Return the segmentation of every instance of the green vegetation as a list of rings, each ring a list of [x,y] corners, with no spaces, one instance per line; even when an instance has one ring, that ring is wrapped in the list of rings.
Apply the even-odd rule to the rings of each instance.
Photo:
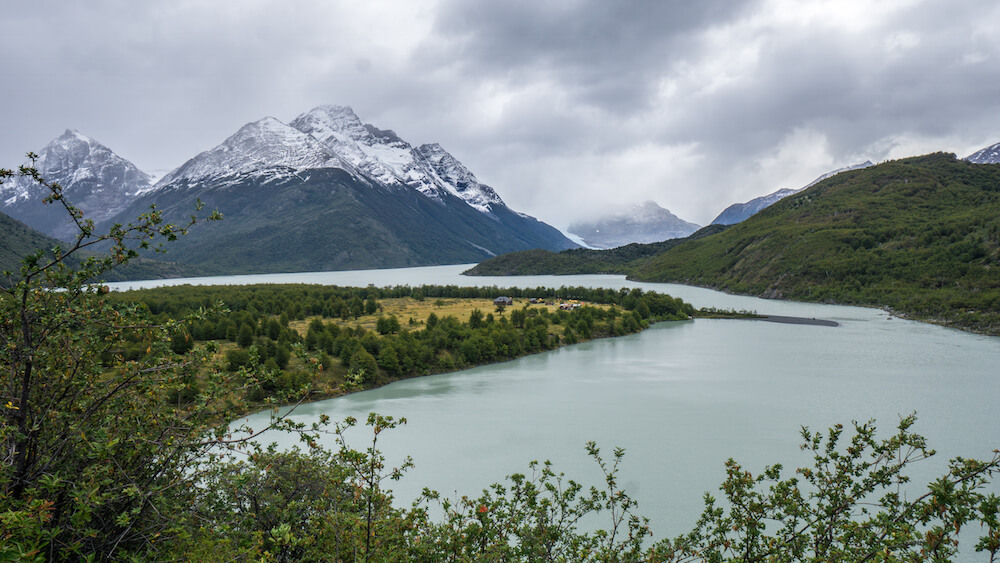
[[[694,284],[740,293],[770,297],[882,307],[901,315],[990,334],[1000,334],[1000,165],[973,165],[945,153],[884,163],[867,169],[841,173],[775,204],[743,222],[715,234],[681,243],[652,257],[626,264],[620,271],[638,280]],[[603,272],[581,262],[577,272]],[[513,262],[519,255],[497,259]]]
[[[0,272],[10,272],[15,275],[4,279],[0,279],[0,286],[12,284],[12,277],[16,276],[23,260],[41,249],[50,250],[57,247],[66,246],[66,242],[52,238],[4,214],[0,213],[0,250]],[[184,266],[169,262],[137,257],[130,261],[102,274],[104,281],[114,281],[132,279],[150,279],[199,275],[200,270],[189,266]],[[79,253],[80,258],[72,254],[66,258],[68,263],[79,267],[81,258],[95,255],[82,249]]]
[[[526,275],[627,274],[646,260],[670,249],[686,241],[699,239],[725,230],[727,226],[709,225],[686,237],[648,244],[634,243],[607,250],[573,249],[557,252],[538,249],[504,254],[483,262],[463,273],[467,275],[492,276]]]
[[[86,282],[135,257],[138,249],[182,235],[186,227],[164,223],[156,209],[106,234],[97,234],[61,196],[60,186],[46,183],[30,168],[20,172],[35,177],[78,223],[80,235],[68,248],[28,255],[10,286],[0,289],[0,557],[13,561],[485,561],[951,561],[958,547],[960,529],[973,533],[974,549],[995,558],[1000,551],[1000,499],[984,488],[1000,468],[1000,453],[985,461],[958,459],[924,491],[907,485],[909,468],[934,454],[911,429],[913,417],[903,420],[894,436],[879,439],[872,424],[856,425],[850,438],[837,426],[824,435],[803,430],[804,447],[813,462],[784,478],[778,465],[755,476],[730,460],[720,505],[708,494],[704,513],[690,534],[659,542],[619,481],[620,448],[607,459],[594,443],[585,446],[604,478],[589,488],[538,462],[471,498],[448,499],[428,490],[409,508],[395,506],[385,484],[403,477],[411,462],[387,468],[378,440],[405,421],[371,413],[366,422],[372,440],[362,451],[347,444],[359,421],[350,418],[333,426],[325,416],[310,427],[276,416],[269,427],[299,434],[304,448],[284,452],[251,441],[263,430],[229,426],[245,408],[240,392],[263,389],[280,376],[283,361],[314,367],[297,390],[260,399],[265,405],[305,397],[326,351],[308,354],[309,338],[319,347],[337,326],[305,313],[315,307],[340,315],[341,297],[352,317],[379,310],[378,291],[416,293],[408,289],[247,288],[229,295],[238,325],[190,288],[153,294],[143,305]],[[483,343],[468,350],[477,357],[493,343],[517,345],[492,336],[517,335],[497,327],[523,325],[528,339],[542,324],[612,332],[630,322],[681,312],[683,304],[665,295],[594,290],[591,301],[603,295],[616,304],[604,307],[580,308],[564,316],[521,307],[498,319],[474,310],[467,322],[427,315],[422,331],[383,321],[383,337],[365,334],[348,356],[350,384],[382,368],[364,341],[430,334],[449,339],[451,330]],[[292,343],[293,358],[276,353],[261,363],[261,337],[279,343],[299,332],[288,328],[301,315],[307,336]],[[193,332],[215,330],[226,320],[225,345],[198,341]],[[83,249],[101,243],[110,245],[110,254],[69,263]],[[339,441],[332,451],[319,447],[319,434],[332,432]],[[229,367],[217,357],[223,345],[247,355],[228,357]],[[490,291],[440,287],[440,293]],[[421,297],[438,290],[419,288]],[[0,181],[13,173],[0,169]]]
[[[252,365],[251,357],[275,373],[258,387],[246,387],[246,399],[254,403],[277,393],[290,393],[308,382],[313,398],[338,395],[355,384],[368,388],[402,378],[460,369],[523,356],[590,339],[634,333],[656,321],[686,320],[696,312],[691,305],[670,296],[639,290],[615,290],[583,288],[464,288],[449,286],[347,288],[311,285],[195,286],[188,285],[110,294],[105,299],[119,307],[138,307],[156,324],[185,318],[173,350],[180,353],[189,345],[211,343],[226,360],[226,369],[234,372]],[[124,356],[134,360],[144,355],[144,342],[134,339],[125,343]],[[518,300],[502,313],[490,312],[493,298],[504,295]],[[307,362],[293,359],[299,348],[324,368],[317,378]],[[578,303],[577,309],[560,309],[556,303]],[[400,315],[379,313],[398,310]],[[216,305],[216,312],[203,312]]]
[[[0,239],[3,243],[0,247],[0,271],[16,271],[24,258],[42,248],[52,248],[62,243],[55,239],[51,238],[4,214],[0,213]]]
[[[654,258],[632,272],[636,278],[653,281],[675,281],[773,297],[884,307],[905,315],[992,334],[1000,334],[1000,166],[969,164],[950,155],[937,154],[883,164],[869,169],[840,174],[778,203],[720,234],[685,244]]]
[[[190,500],[176,485],[207,451],[206,445],[216,431],[210,422],[223,414],[206,409],[176,410],[162,408],[163,395],[179,388],[204,361],[208,350],[195,350],[180,358],[169,347],[177,322],[159,326],[146,323],[132,308],[112,307],[101,292],[85,284],[136,255],[136,249],[177,237],[186,227],[164,223],[155,210],[140,216],[136,221],[101,235],[62,196],[61,186],[44,182],[33,168],[22,168],[20,174],[33,177],[49,191],[46,203],[63,206],[76,223],[80,234],[65,249],[39,250],[25,258],[17,276],[3,275],[13,283],[0,291],[0,368],[2,372],[0,444],[3,454],[0,476],[0,560],[77,560],[91,554],[109,558],[146,546],[175,524],[170,515]],[[125,360],[120,349],[131,339],[146,346],[141,358]],[[105,242],[112,248],[109,256],[81,259],[80,252]],[[0,182],[13,173],[0,169]]]

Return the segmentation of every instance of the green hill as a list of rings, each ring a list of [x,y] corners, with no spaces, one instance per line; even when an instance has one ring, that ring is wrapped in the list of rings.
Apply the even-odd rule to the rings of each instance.
[[[761,296],[879,306],[926,320],[933,320],[995,334],[1000,333],[1000,165],[975,165],[941,153],[890,162],[864,170],[843,173],[777,203],[744,222],[714,236],[682,244],[645,262],[630,273],[636,278],[651,281],[675,281]]]
[[[607,250],[572,249],[559,252],[537,249],[504,254],[485,261],[468,270],[463,274],[475,276],[541,275],[604,274],[627,274],[645,261],[685,241],[697,239],[726,230],[727,226],[717,225],[710,225],[700,229],[687,237],[652,243],[634,243]]]
[[[5,214],[0,213],[0,253],[0,272],[6,271],[17,272],[20,266],[21,260],[39,249],[50,249],[56,246],[66,244],[39,232],[19,221]]]
[[[0,272],[9,271],[17,275],[23,258],[41,249],[49,250],[57,246],[67,248],[70,244],[50,237],[0,212]],[[141,279],[149,279],[198,275],[200,270],[187,266],[145,258],[140,258],[107,273],[104,281],[115,281]],[[81,250],[80,259],[92,255]],[[79,265],[79,260],[70,260],[71,265]],[[6,279],[0,279],[0,284],[7,283]]]
[[[1000,164],[979,165],[956,159],[954,155],[939,153],[884,163],[867,169],[841,173],[771,206],[743,222],[718,233],[677,244],[651,257],[630,262],[622,270],[635,280],[677,282],[766,297],[883,307],[902,315],[991,334],[1000,334]],[[583,261],[559,267],[590,273]],[[516,265],[506,264],[514,272]]]

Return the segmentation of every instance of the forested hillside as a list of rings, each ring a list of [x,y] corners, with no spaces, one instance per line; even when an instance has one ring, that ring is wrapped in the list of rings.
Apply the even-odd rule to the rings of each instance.
[[[501,256],[471,269],[470,274],[622,273],[642,281],[679,282],[758,296],[885,307],[900,314],[991,334],[1000,334],[1000,164],[979,165],[956,159],[954,155],[938,153],[841,173],[780,201],[739,224],[707,236],[693,235],[688,239],[656,249],[654,255],[621,260],[600,251],[575,251],[556,254],[523,253]]]
[[[934,154],[881,164],[864,170],[845,172],[778,203],[720,234],[680,245],[647,261],[630,273],[635,278],[650,281],[676,281],[762,296],[886,307],[903,314],[995,334],[1000,332],[1000,166],[971,164],[948,154]]]
[[[455,370],[513,358],[595,338],[635,333],[654,321],[685,320],[696,313],[691,305],[669,296],[639,290],[623,291],[582,288],[461,288],[449,286],[343,288],[330,286],[288,285],[235,286],[184,286],[110,294],[109,301],[125,306],[137,304],[159,323],[193,316],[202,308],[221,303],[226,312],[211,312],[187,321],[172,345],[178,352],[209,343],[219,350],[219,358],[232,373],[257,361],[275,373],[263,386],[247,388],[241,396],[231,398],[253,404],[268,396],[292,393],[307,384],[315,397],[342,394],[345,388],[367,388],[407,377]],[[314,356],[324,368],[319,379],[295,357],[297,347]],[[140,360],[145,354],[145,344],[140,340],[123,343],[120,352],[127,360]],[[179,394],[189,400],[200,391],[197,377]],[[515,299],[511,305],[494,305],[493,299],[502,295]]]
[[[39,250],[50,249],[62,243],[35,230],[5,214],[0,213],[0,241],[4,241],[0,246],[0,272],[7,271],[14,272],[18,270],[23,259]]]
[[[717,225],[710,225],[700,229],[687,237],[674,239],[653,243],[633,243],[607,250],[573,249],[556,252],[539,249],[504,254],[485,261],[466,271],[464,275],[502,276],[513,275],[566,275],[590,273],[599,274],[627,274],[646,260],[667,250],[687,240],[693,240],[722,231],[727,226]]]
[[[41,250],[51,257],[50,250],[58,246],[68,248],[70,244],[45,235],[6,215],[0,214],[0,272],[10,272],[16,276],[24,259]],[[128,279],[150,279],[198,275],[202,271],[192,266],[184,266],[174,263],[144,258],[136,259],[115,269],[103,273],[98,281],[116,281]],[[79,260],[76,256],[66,259],[69,263],[79,265]],[[0,279],[0,286],[8,281]],[[91,255],[85,252],[81,256]]]

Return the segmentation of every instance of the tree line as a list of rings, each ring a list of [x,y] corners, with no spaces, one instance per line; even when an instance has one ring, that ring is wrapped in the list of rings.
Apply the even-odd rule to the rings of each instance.
[[[173,351],[184,354],[197,344],[212,341],[224,345],[227,370],[234,372],[258,362],[275,374],[261,386],[248,389],[248,398],[257,401],[278,391],[294,389],[311,382],[301,363],[293,362],[298,347],[311,356],[328,372],[345,379],[349,373],[364,388],[401,378],[453,370],[510,359],[590,339],[636,333],[656,321],[689,319],[696,311],[681,299],[636,288],[616,290],[579,287],[543,288],[478,288],[428,285],[416,287],[362,288],[294,284],[243,286],[178,286],[110,294],[107,299],[121,306],[137,306],[156,323],[202,314],[183,323],[183,330],[172,336]],[[374,331],[348,322],[379,313],[383,299],[413,298],[420,301],[446,298],[489,299],[501,296],[518,297],[519,305],[485,312],[474,308],[467,318],[431,313],[425,321],[401,320],[391,315],[379,315]],[[541,300],[574,300],[607,307],[585,305],[573,310],[554,310],[533,306],[525,297]],[[146,353],[146,343],[137,335],[124,344],[123,357],[135,361]],[[191,400],[199,389],[193,380],[178,398]],[[291,327],[291,322],[309,320],[304,332]]]

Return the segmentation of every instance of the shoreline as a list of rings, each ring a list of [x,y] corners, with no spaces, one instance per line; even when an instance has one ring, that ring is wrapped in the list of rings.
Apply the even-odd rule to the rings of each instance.
[[[509,362],[528,356],[552,352],[578,344],[593,341],[639,334],[656,324],[667,322],[680,322],[697,321],[699,317],[695,317],[684,321],[657,321],[649,324],[649,326],[634,333],[615,336],[602,336],[585,340],[572,344],[562,344],[550,350],[544,350],[512,358],[449,370],[444,370],[392,379],[369,387],[348,390],[341,388],[337,392],[331,393],[313,389],[301,401],[282,404],[282,407],[293,406],[341,397],[386,386],[399,381],[416,378],[453,373],[469,370],[488,365]],[[760,316],[728,317],[700,317],[702,318],[718,318],[722,319],[758,321],[807,326],[839,327],[840,323],[831,320],[812,318],[776,315],[758,315]],[[251,413],[260,411],[252,409]]]
[[[656,324],[668,322],[688,322],[697,321],[697,317],[680,320],[665,320],[650,322],[648,326],[635,332],[619,335],[612,335],[600,336],[572,343],[561,343],[554,348],[547,350],[541,350],[515,357],[447,370],[441,370],[395,378],[367,387],[348,389],[340,387],[332,392],[312,388],[299,401],[291,402],[285,402],[263,408],[254,408],[239,416],[246,416],[272,408],[296,407],[305,404],[342,397],[387,386],[393,383],[410,379],[426,377],[437,375],[455,373],[490,365],[514,361],[529,356],[553,352],[579,344],[600,340],[617,338],[639,334]]]

